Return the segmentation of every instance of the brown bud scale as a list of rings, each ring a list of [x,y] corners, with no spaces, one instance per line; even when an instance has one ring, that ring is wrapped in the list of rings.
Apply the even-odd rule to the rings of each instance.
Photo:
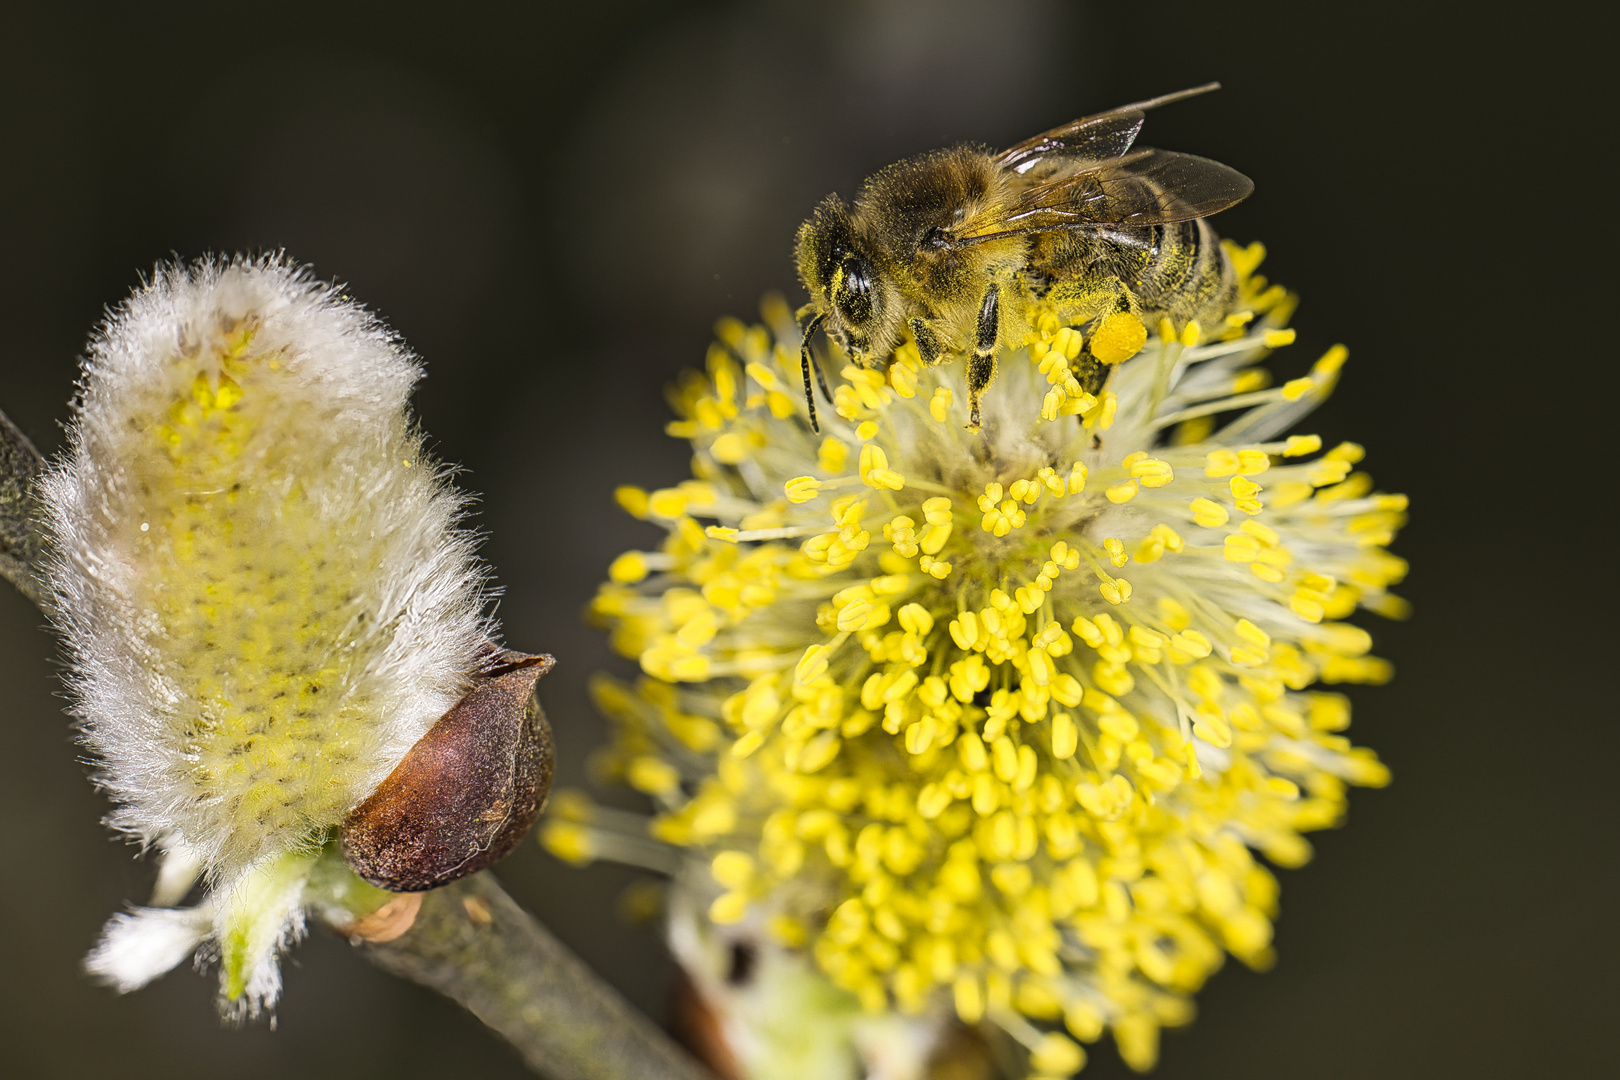
[[[533,691],[539,679],[554,667],[554,658],[492,649],[474,687],[429,730],[371,795],[351,812],[343,825],[342,852],[354,873],[374,885],[397,893],[430,890],[490,866],[512,851],[535,823],[548,791],[554,766],[550,729]]]

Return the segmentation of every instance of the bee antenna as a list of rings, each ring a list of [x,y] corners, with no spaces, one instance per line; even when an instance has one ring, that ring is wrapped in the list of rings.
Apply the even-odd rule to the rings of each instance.
[[[819,365],[814,363],[811,348],[811,340],[826,318],[826,315],[817,315],[806,325],[801,347],[801,360],[804,390],[809,414],[809,419],[813,432],[819,433],[819,427],[814,400],[811,378],[812,367],[814,367],[816,379],[820,385],[823,396],[831,403],[824,376]]]

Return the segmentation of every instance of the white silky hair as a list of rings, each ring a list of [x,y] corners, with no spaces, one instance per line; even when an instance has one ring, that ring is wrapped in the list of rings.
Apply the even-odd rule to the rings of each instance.
[[[163,266],[108,319],[91,341],[66,450],[42,479],[43,522],[52,543],[53,616],[69,651],[75,714],[100,766],[98,780],[118,804],[109,822],[145,844],[188,853],[218,895],[282,853],[311,851],[465,692],[492,626],[482,613],[486,583],[446,470],[428,459],[406,404],[422,368],[391,332],[361,306],[280,256]],[[190,919],[145,910],[115,918],[89,964],[121,990],[140,984],[142,973],[174,965]],[[273,952],[249,977],[250,1012],[273,1001],[279,984]],[[267,939],[281,945],[302,921],[295,909]],[[228,909],[228,894],[204,904]]]

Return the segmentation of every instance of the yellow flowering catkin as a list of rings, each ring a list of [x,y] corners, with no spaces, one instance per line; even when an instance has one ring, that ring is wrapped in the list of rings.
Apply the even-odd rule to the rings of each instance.
[[[611,771],[659,803],[652,834],[708,869],[711,924],[762,926],[874,1013],[953,1011],[965,1022],[992,1021],[1025,1046],[1041,1075],[1068,1075],[1085,1062],[1079,1045],[1108,1029],[1133,1068],[1153,1065],[1159,1029],[1191,1018],[1190,996],[1230,953],[1256,968],[1269,964],[1278,883],[1254,852],[1285,868],[1310,858],[1305,833],[1340,821],[1349,786],[1387,783],[1385,766],[1344,737],[1349,704],[1322,684],[1384,681],[1391,671],[1348,617],[1359,607],[1397,616],[1404,605],[1386,590],[1406,569],[1385,547],[1404,519],[1405,498],[1374,494],[1355,447],[1284,432],[1329,393],[1346,353],[1330,349],[1308,377],[1271,390],[1258,361],[1293,338],[1283,327],[1295,298],[1256,275],[1259,246],[1228,250],[1241,275],[1243,311],[1219,327],[1168,327],[1093,395],[1073,375],[1080,334],[1047,318],[986,397],[984,431],[967,432],[961,363],[927,369],[905,344],[884,373],[844,367],[820,436],[795,404],[797,330],[780,299],[766,303],[766,327],[723,322],[705,372],[680,383],[673,434],[692,440],[695,478],[665,491],[619,490],[625,508],[669,531],[661,550],[622,556],[592,606],[620,652],[638,660],[646,677],[633,686],[602,677],[596,699],[619,724]],[[630,840],[579,806],[547,827],[547,843],[566,858],[625,857]]]

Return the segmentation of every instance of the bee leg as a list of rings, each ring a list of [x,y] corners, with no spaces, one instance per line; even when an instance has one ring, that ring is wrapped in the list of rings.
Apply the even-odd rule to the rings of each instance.
[[[938,337],[922,318],[915,317],[910,320],[909,324],[922,361],[925,366],[936,366],[943,357],[943,347]]]
[[[817,316],[807,324],[801,346],[801,358],[803,381],[810,425],[813,432],[819,433],[819,429],[811,381],[811,372],[813,366],[818,380],[821,384],[824,397],[827,393],[824,377],[818,365],[814,364],[810,345],[812,337],[823,321],[824,316]]]
[[[1090,340],[1086,339],[1072,364],[1072,370],[1082,390],[1086,393],[1095,396],[1103,389],[1112,371],[1112,367],[1097,360],[1092,353]]]
[[[969,430],[978,430],[981,425],[980,397],[993,380],[996,372],[995,350],[999,334],[999,291],[993,283],[986,292],[978,317],[973,356],[968,360],[967,379],[970,418],[968,426]]]

